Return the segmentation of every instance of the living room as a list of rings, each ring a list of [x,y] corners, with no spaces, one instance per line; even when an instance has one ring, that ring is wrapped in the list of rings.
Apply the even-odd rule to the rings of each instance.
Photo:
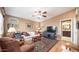
[[[77,26],[76,26],[76,23],[78,24],[79,27],[78,19],[79,19],[78,13],[79,9],[74,7],[43,7],[41,8],[39,7],[37,8],[36,6],[34,9],[33,7],[2,7],[2,8],[0,8],[1,11],[1,16],[2,18],[1,18],[2,20],[0,20],[1,23],[1,28],[0,28],[0,36],[1,38],[0,39],[2,40],[0,42],[1,44],[0,45],[1,45],[1,49],[2,51],[6,51],[7,52],[8,51],[8,52],[19,52],[22,51],[22,52],[28,52],[29,50],[30,52],[61,52],[61,51],[66,51],[67,52],[67,51],[72,51],[72,52],[79,51],[79,48],[77,46],[79,45],[78,42],[79,42],[77,35],[78,36],[78,33],[75,33],[76,31],[79,31],[77,29],[75,29]],[[8,42],[9,39],[14,40],[15,39],[16,41],[13,42],[13,45],[11,45],[12,47],[10,47],[10,44],[12,44],[12,42],[10,43],[10,42]],[[14,43],[14,42],[18,41],[19,43]],[[42,43],[40,41],[45,42],[45,43]],[[20,44],[20,48],[18,44]],[[9,47],[8,49],[5,48]],[[9,46],[7,46],[7,44],[8,44]],[[52,28],[53,30],[51,30]],[[47,31],[49,31],[48,33]],[[1,42],[3,42],[2,44]],[[8,43],[6,43],[7,41]],[[10,43],[9,45],[8,43]],[[6,42],[3,41],[6,41]],[[26,36],[28,36],[26,37]],[[49,43],[51,43],[49,44]],[[6,45],[5,45],[6,44]],[[17,47],[18,46],[18,47]],[[41,49],[40,49],[41,48]]]

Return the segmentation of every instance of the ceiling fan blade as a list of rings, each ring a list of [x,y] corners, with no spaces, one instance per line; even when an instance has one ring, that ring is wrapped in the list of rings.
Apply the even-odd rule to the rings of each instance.
[[[48,17],[46,15],[42,15],[44,17]]]
[[[41,14],[47,14],[47,11],[45,11]]]

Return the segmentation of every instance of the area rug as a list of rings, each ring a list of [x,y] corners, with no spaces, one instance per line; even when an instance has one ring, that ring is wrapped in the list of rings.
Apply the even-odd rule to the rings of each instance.
[[[58,41],[54,39],[53,40],[42,37],[41,40],[35,43],[34,52],[48,52]]]

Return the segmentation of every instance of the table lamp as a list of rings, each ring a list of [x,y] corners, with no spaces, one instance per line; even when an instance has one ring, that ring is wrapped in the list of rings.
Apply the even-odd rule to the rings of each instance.
[[[16,34],[16,29],[14,27],[10,27],[8,30],[7,36],[10,37],[12,37],[13,39],[15,32]]]
[[[14,27],[10,27],[8,30],[8,32],[16,32],[16,29]]]

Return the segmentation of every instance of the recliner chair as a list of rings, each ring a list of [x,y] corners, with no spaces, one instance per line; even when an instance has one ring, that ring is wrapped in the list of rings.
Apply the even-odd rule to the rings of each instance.
[[[57,27],[55,26],[47,26],[47,28],[42,34],[43,37],[50,39],[52,39],[52,40],[56,38]]]

